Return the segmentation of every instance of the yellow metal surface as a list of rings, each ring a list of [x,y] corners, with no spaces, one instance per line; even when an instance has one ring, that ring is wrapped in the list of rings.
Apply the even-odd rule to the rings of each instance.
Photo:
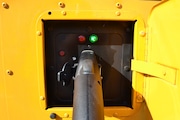
[[[175,84],[176,80],[176,76],[177,70],[169,67],[158,64],[153,63],[149,62],[134,60],[132,60],[131,63],[131,69],[134,71],[136,71],[147,75],[156,77],[167,81],[168,82],[172,83],[170,84]],[[139,67],[140,66],[142,67]]]
[[[132,21],[137,20],[134,31],[134,36],[133,57],[134,61],[140,61],[154,63],[154,67],[148,64],[147,67],[142,67],[143,64],[139,64],[133,69],[133,92],[132,99],[133,109],[125,107],[120,107],[116,106],[112,107],[105,107],[105,119],[108,120],[162,120],[171,119],[176,120],[180,119],[179,112],[180,114],[180,82],[179,78],[180,58],[178,55],[180,40],[179,42],[178,28],[180,28],[180,11],[179,13],[180,3],[178,0],[171,0],[158,5],[156,5],[162,1],[130,0],[64,0],[61,1],[57,0],[46,1],[38,0],[28,0],[24,1],[20,0],[8,0],[4,1],[0,0],[1,5],[0,10],[0,92],[0,119],[15,120],[50,120],[50,114],[55,113],[58,115],[57,120],[72,120],[72,107],[59,107],[46,109],[46,102],[44,70],[44,33],[41,19],[52,20],[110,20],[123,21],[121,20]],[[167,70],[166,74],[170,77],[165,78],[158,73],[154,75],[153,68],[161,70],[165,68]],[[149,71],[153,76],[148,76]],[[140,65],[140,71],[138,65]],[[149,66],[151,70],[148,70]],[[161,66],[156,66],[157,64]]]
[[[172,82],[167,82],[167,79],[163,78],[159,78],[151,76],[146,77],[145,84],[146,85],[145,89],[146,93],[144,96],[148,105],[151,114],[155,120],[168,120],[170,119],[175,120],[179,120],[180,118],[180,83],[180,76],[179,72],[180,66],[180,58],[179,54],[180,48],[180,37],[179,33],[180,23],[180,14],[179,10],[180,6],[180,1],[178,0],[168,0],[170,1],[166,1],[162,4],[157,5],[152,11],[148,22],[148,41],[147,62],[151,62],[156,64],[160,64],[169,68],[176,70],[176,75],[174,76],[174,73],[169,73],[174,77],[170,78],[168,78],[168,81],[173,81],[173,85]],[[176,81],[174,81],[174,78],[175,76]],[[159,69],[161,68],[156,68]]]

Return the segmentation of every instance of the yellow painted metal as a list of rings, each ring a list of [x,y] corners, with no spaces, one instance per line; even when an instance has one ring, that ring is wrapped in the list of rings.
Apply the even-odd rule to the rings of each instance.
[[[61,0],[63,1],[55,0],[48,1],[36,0],[28,0],[24,1],[20,0],[13,1],[9,0],[4,1],[0,0],[1,5],[0,10],[0,77],[0,119],[14,120],[18,119],[23,120],[40,120],[38,119],[49,120],[50,113],[56,113],[58,116],[57,120],[67,120],[72,119],[72,107],[58,107],[46,109],[46,102],[44,70],[44,35],[42,19],[49,20],[108,20],[123,21],[121,20],[131,21],[138,20],[135,24],[134,35],[133,57],[134,61],[142,61],[142,63],[137,63],[134,69],[132,66],[133,74],[133,91],[132,100],[133,108],[121,107],[116,106],[112,107],[105,107],[105,120],[114,120],[118,119],[122,120],[162,120],[171,119],[176,120],[180,119],[179,112],[180,114],[180,91],[179,70],[180,66],[179,62],[180,58],[177,54],[179,50],[179,43],[178,28],[180,28],[179,15],[180,2],[177,0],[173,0],[157,5],[161,1],[131,0]],[[166,69],[169,76],[168,78],[164,78],[159,71],[163,70]],[[154,73],[153,68],[159,69],[156,75]],[[7,73],[7,70],[11,71],[13,74]],[[149,73],[154,76],[144,75]],[[59,4],[64,3],[63,7]],[[117,7],[118,3],[121,7]],[[152,68],[150,63],[153,63]],[[143,67],[140,65],[146,65]],[[148,70],[149,66],[151,70]],[[148,15],[150,19],[148,20]],[[143,69],[138,69],[142,67]]]
[[[160,64],[169,68],[176,70],[176,74],[173,72],[168,73],[171,77],[167,79],[163,78],[159,78],[151,76],[147,76],[145,82],[146,87],[145,89],[146,93],[144,96],[151,114],[155,120],[170,120],[168,119],[179,120],[180,118],[180,83],[180,76],[179,72],[180,66],[180,58],[179,53],[180,49],[179,44],[180,46],[180,37],[179,33],[180,23],[180,14],[179,10],[180,6],[180,1],[178,0],[168,0],[170,1],[165,1],[161,4],[160,4],[153,8],[153,9],[149,18],[148,23],[148,45],[147,43],[148,49],[147,62],[151,62],[156,64]],[[176,80],[175,82],[174,80],[174,76]],[[172,82],[167,82],[167,81],[171,81]]]
[[[131,69],[134,71],[136,71],[147,75],[156,77],[167,81],[168,82],[169,82],[174,85],[176,80],[176,76],[177,70],[169,67],[158,64],[153,63],[149,62],[134,60],[132,60],[131,63]],[[139,67],[140,66],[142,67]]]

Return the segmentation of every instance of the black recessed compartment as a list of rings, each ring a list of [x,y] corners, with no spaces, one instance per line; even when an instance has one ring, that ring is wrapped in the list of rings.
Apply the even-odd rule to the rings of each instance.
[[[92,49],[95,53],[97,57],[98,62],[101,67],[101,71],[102,75],[104,106],[121,106],[132,107],[131,101],[132,89],[132,74],[130,70],[130,62],[132,58],[133,48],[133,41],[134,27],[135,21],[89,21],[67,20],[66,21],[60,20],[43,20],[44,29],[45,55],[45,81],[47,101],[47,108],[54,107],[69,106],[73,106],[73,78],[70,82],[68,86],[62,86],[62,82],[58,82],[57,78],[57,74],[63,67],[66,62],[70,62],[72,58],[75,60],[74,62],[78,63],[79,56],[82,50],[87,49]],[[93,34],[98,35],[98,42],[94,43],[89,42],[89,36]],[[85,37],[86,42],[79,42],[78,39],[80,35]]]

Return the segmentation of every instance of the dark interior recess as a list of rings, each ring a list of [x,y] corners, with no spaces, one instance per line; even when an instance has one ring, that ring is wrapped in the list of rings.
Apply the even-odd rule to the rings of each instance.
[[[70,81],[69,85],[63,87],[62,83],[57,81],[57,74],[62,68],[65,63],[71,61],[72,57],[77,59],[74,62],[78,63],[80,52],[84,49],[92,49],[96,54],[98,61],[102,68],[102,76],[104,104],[106,106],[123,106],[132,107],[131,101],[132,89],[132,77],[130,69],[130,60],[132,59],[133,47],[133,41],[134,27],[135,21],[91,21],[65,20],[67,21],[59,20],[43,20],[44,29],[45,35],[45,81],[47,100],[47,108],[52,107],[68,106],[72,106],[73,96],[73,80]],[[98,37],[98,41],[95,43],[90,43],[88,39],[91,34],[96,34]],[[82,43],[77,40],[80,35],[84,36],[86,39],[86,41]]]

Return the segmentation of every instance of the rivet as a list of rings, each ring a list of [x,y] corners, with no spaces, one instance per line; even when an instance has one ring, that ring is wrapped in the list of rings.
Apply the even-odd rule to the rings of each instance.
[[[121,15],[120,11],[116,11],[116,15],[119,16]]]
[[[163,74],[163,76],[166,76],[166,71],[164,71]]]
[[[121,4],[118,2],[117,1],[116,6],[117,8],[121,9],[122,8],[122,4]]]
[[[66,15],[66,11],[62,11],[62,13],[61,11],[62,15],[66,16],[64,15]]]
[[[59,2],[58,5],[62,8],[66,7],[64,6],[66,5],[62,2]]]
[[[44,96],[40,96],[40,100],[45,100],[45,97]]]
[[[113,117],[118,117],[118,113],[114,112],[116,113],[113,113]]]
[[[8,70],[5,72],[9,75],[13,75],[13,71],[9,70]]]
[[[68,113],[64,113],[64,117],[67,118],[69,117],[69,114]]]
[[[146,34],[146,32],[144,31],[140,31],[139,33],[141,37],[144,37]]]
[[[9,6],[6,2],[2,2],[2,6],[7,9],[9,8]]]
[[[39,36],[41,36],[41,32],[39,31],[38,31],[35,33]]]

